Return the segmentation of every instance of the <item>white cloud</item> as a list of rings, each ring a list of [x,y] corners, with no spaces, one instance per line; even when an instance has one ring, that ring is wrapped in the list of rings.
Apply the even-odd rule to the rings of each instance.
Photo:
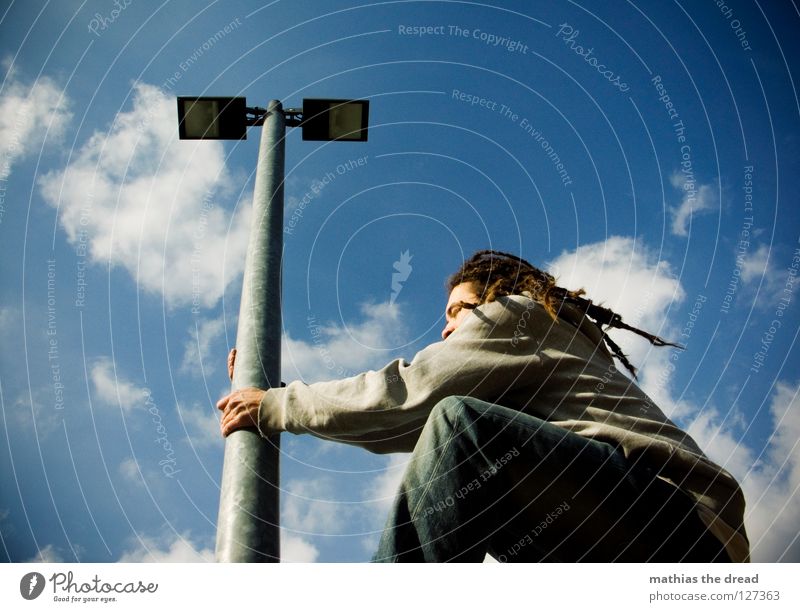
[[[376,510],[382,516],[381,525],[391,507],[411,456],[407,453],[397,453],[389,456],[386,460],[386,465],[383,471],[378,473],[370,484],[365,488],[367,497],[377,506]]]
[[[365,551],[371,555],[376,551],[380,537],[409,461],[412,455],[408,453],[399,453],[386,456],[384,469],[376,474],[364,487],[366,502],[360,506],[365,517],[366,528],[374,531],[362,539],[361,543]]]
[[[223,317],[215,319],[200,318],[195,321],[195,325],[188,330],[190,338],[186,341],[183,360],[181,366],[181,372],[190,373],[198,377],[203,376],[208,376],[214,373],[217,365],[226,361],[226,355],[212,352],[218,340],[222,338],[225,330]]]
[[[29,563],[63,563],[66,561],[64,558],[56,549],[52,544],[49,544],[38,551],[38,552],[34,557],[24,562]]]
[[[310,178],[293,173],[288,176],[284,185],[285,193],[286,219],[295,216],[296,220],[302,217],[306,208],[314,206],[314,202],[322,196],[324,190],[336,177],[329,172],[325,176]]]
[[[335,501],[335,483],[333,477],[321,477],[317,478],[289,481],[284,488],[281,499],[282,504],[281,513],[283,526],[288,530],[316,534],[325,534],[340,533],[346,518],[342,503]]]
[[[309,382],[342,378],[354,375],[369,369],[382,367],[394,358],[395,352],[406,343],[405,339],[407,329],[403,323],[403,316],[400,303],[362,304],[361,309],[363,317],[360,322],[349,324],[332,324],[309,317],[307,331],[312,341],[294,339],[288,334],[284,336],[282,351],[282,378],[287,381],[299,379]]]
[[[318,549],[304,539],[287,533],[281,529],[281,562],[287,563],[313,563],[318,559],[319,555]]]
[[[582,246],[574,251],[563,253],[549,265],[551,271],[557,275],[559,284],[570,289],[585,288],[588,297],[620,314],[626,323],[669,340],[677,340],[678,329],[671,321],[671,315],[685,298],[685,292],[668,263],[661,259],[642,242],[636,242],[630,237],[612,237],[605,241]],[[647,340],[627,331],[613,329],[608,332],[638,370],[639,385],[670,418],[677,419],[694,413],[696,408],[673,397],[670,389],[674,362],[670,362],[674,349],[669,347],[655,348]]]
[[[7,179],[15,162],[41,149],[46,144],[53,145],[61,140],[72,117],[69,107],[69,101],[61,87],[48,77],[41,77],[32,83],[26,82],[4,62],[5,66],[9,71],[0,91],[0,178]]]
[[[104,357],[93,364],[90,370],[90,378],[94,387],[95,397],[101,404],[109,406],[119,406],[127,413],[138,408],[151,411],[160,420],[157,406],[148,404],[149,390],[139,386],[127,379],[115,368],[111,359]],[[180,415],[189,443],[202,448],[221,446],[223,442],[219,428],[219,413],[215,407],[204,406],[196,402],[188,406],[179,405]],[[122,474],[128,476],[134,475],[129,464]],[[136,480],[141,480],[141,476],[136,473]],[[133,458],[127,461],[133,462]]]
[[[741,262],[740,275],[743,289],[748,296],[752,295],[754,306],[763,311],[774,311],[778,302],[792,299],[798,284],[790,273],[791,258],[787,258],[781,267],[776,266],[776,261],[781,261],[777,251],[766,245],[761,245],[754,252],[743,254],[737,262]]]
[[[121,555],[119,562],[153,562],[157,563],[172,562],[214,562],[214,550],[210,547],[205,547],[193,541],[189,533],[165,535],[157,538],[141,536],[130,548]],[[281,530],[281,562],[312,563],[318,559],[319,555],[318,549],[304,539]]]
[[[32,391],[31,393],[23,392],[15,399],[8,413],[12,422],[36,435],[40,442],[62,427],[63,417],[63,411],[56,408],[56,398],[53,386],[49,385]]]
[[[588,298],[619,313],[627,324],[664,337],[669,335],[670,327],[668,322],[670,311],[684,299],[685,293],[669,264],[645,246],[643,242],[627,237],[613,236],[604,241],[579,247],[574,251],[565,252],[548,264],[549,270],[556,275],[559,284],[569,289],[585,288]],[[608,333],[629,357],[632,364],[638,366],[653,357],[650,343],[629,331],[612,331]],[[661,349],[662,359],[666,349]],[[658,357],[658,348],[653,353]]]
[[[172,533],[159,537],[139,536],[132,545],[130,549],[124,552],[117,562],[124,563],[135,563],[139,562],[160,563],[214,562],[214,551],[210,548],[204,548],[192,542],[189,533],[178,534]]]
[[[705,211],[716,210],[718,206],[712,186],[705,184],[697,184],[693,179],[689,180],[680,172],[676,172],[671,176],[670,181],[674,188],[684,190],[683,198],[679,205],[671,209],[673,219],[671,231],[674,235],[683,236],[688,236],[688,226],[691,218]]]
[[[138,486],[143,485],[143,475],[140,470],[138,463],[132,458],[132,457],[128,457],[121,462],[118,468],[119,472],[128,483]]]
[[[714,411],[699,416],[688,429],[688,433],[697,441],[711,459],[727,468],[741,484],[747,504],[745,522],[751,545],[752,560],[758,562],[800,562],[800,542],[797,537],[800,520],[800,401],[797,386],[780,381],[776,386],[770,404],[773,433],[762,452],[744,446],[741,435],[734,432],[729,419],[723,419]]]
[[[298,207],[302,198],[301,194],[299,198],[296,194],[300,193],[304,186],[305,180],[300,178],[295,172],[286,177],[284,185],[286,214],[288,212],[290,217],[292,212]]]
[[[696,415],[686,429],[687,433],[697,442],[707,456],[720,465],[724,466],[742,485],[742,480],[754,464],[755,460],[754,452],[743,443],[742,437],[737,431],[738,427],[733,424],[733,420],[713,409],[708,409]]]
[[[13,330],[14,328],[19,326],[19,313],[17,309],[10,307],[0,307],[0,335],[5,335]]]
[[[215,406],[204,406],[196,403],[189,407],[180,408],[180,415],[190,444],[199,448],[223,447],[223,439],[220,432],[220,413]]]
[[[90,377],[94,386],[96,397],[102,402],[111,406],[116,405],[128,411],[138,406],[145,407],[146,391],[118,375],[113,363],[109,358],[102,358],[93,365],[90,372]]]
[[[800,449],[800,386],[779,381],[776,385],[770,406],[770,414],[773,420],[774,432],[768,442],[766,458],[756,462],[742,480],[749,507],[747,524],[755,561],[773,561],[800,562],[800,540],[797,535],[800,522]]]
[[[283,527],[288,531],[320,535],[359,533],[369,533],[359,541],[366,553],[374,553],[401,480],[410,457],[406,452],[377,459],[385,465],[360,487],[364,497],[357,501],[341,501],[337,499],[338,482],[334,476],[294,480],[288,483],[282,496],[282,514]]]
[[[757,250],[742,257],[741,277],[742,283],[748,283],[766,275],[768,271],[768,261],[770,250],[766,245],[761,245]]]
[[[96,131],[72,157],[71,163],[63,170],[46,174],[39,181],[45,201],[59,209],[60,222],[70,242],[78,247],[86,241],[91,262],[123,266],[144,290],[164,297],[169,306],[191,305],[211,307],[218,301],[224,290],[242,271],[249,230],[250,204],[242,203],[236,215],[229,213],[222,201],[234,191],[236,183],[226,167],[224,146],[216,141],[177,141],[177,122],[174,98],[147,84],[137,82],[133,87],[133,109],[118,115],[107,132]]]

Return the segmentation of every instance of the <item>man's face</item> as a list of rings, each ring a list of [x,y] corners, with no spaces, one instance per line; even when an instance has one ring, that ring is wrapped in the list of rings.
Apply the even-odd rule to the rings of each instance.
[[[480,298],[476,292],[478,288],[472,283],[461,283],[453,288],[449,297],[445,312],[446,318],[446,325],[442,332],[442,339],[445,340],[454,331],[455,331],[471,311],[471,309],[462,307],[462,303],[478,305],[480,302]]]

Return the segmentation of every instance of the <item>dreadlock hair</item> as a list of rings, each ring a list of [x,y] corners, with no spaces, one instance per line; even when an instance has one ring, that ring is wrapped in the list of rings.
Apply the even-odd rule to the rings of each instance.
[[[621,316],[611,310],[595,304],[589,299],[582,297],[586,292],[582,289],[571,291],[556,285],[555,277],[537,268],[525,260],[514,255],[494,250],[480,250],[462,264],[460,268],[446,280],[446,288],[449,295],[454,287],[462,283],[472,283],[477,286],[481,304],[494,301],[499,297],[529,292],[535,301],[541,304],[549,315],[556,321],[558,311],[564,302],[574,305],[597,326],[608,349],[636,378],[636,369],[619,347],[605,332],[603,326],[625,329],[644,337],[654,346],[673,346],[683,350],[683,347],[623,323]]]

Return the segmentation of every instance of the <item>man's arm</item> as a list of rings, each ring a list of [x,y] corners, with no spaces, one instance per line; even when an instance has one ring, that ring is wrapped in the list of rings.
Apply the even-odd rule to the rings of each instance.
[[[323,438],[360,445],[376,452],[411,450],[430,411],[437,402],[450,395],[467,395],[496,402],[524,376],[528,385],[540,372],[541,361],[538,354],[512,342],[522,312],[520,304],[493,302],[480,307],[445,341],[432,344],[417,354],[411,363],[398,359],[379,370],[366,372],[347,379],[309,384],[295,381],[280,389],[260,390],[243,389],[220,400],[218,405],[224,412],[222,427],[224,436],[240,427],[257,425],[262,436],[283,431],[313,434]]]
[[[493,302],[479,307],[447,340],[430,345],[415,356],[411,363],[397,359],[378,371],[370,371],[347,379],[306,385],[300,382],[291,383],[285,389],[271,390],[262,398],[259,426],[264,436],[276,430],[312,434],[322,437],[364,446],[375,452],[411,451],[434,405],[447,396],[456,395],[470,396],[489,401],[498,401],[508,390],[519,385],[520,376],[525,376],[527,384],[540,373],[541,360],[537,355],[512,344],[513,332],[520,318],[516,308]]]

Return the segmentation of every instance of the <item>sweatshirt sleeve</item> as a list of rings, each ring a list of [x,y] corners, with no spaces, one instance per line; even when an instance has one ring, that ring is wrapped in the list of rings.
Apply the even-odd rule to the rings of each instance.
[[[322,438],[359,445],[375,452],[411,451],[431,410],[439,400],[452,395],[466,395],[495,402],[524,375],[529,383],[540,369],[541,360],[538,355],[522,349],[514,339],[513,330],[521,316],[497,301],[477,308],[447,340],[430,345],[417,354],[410,364],[402,359],[394,360],[381,369],[334,381],[305,384],[296,380],[283,388],[267,390],[259,409],[259,429],[263,436],[282,431],[312,434]]]

